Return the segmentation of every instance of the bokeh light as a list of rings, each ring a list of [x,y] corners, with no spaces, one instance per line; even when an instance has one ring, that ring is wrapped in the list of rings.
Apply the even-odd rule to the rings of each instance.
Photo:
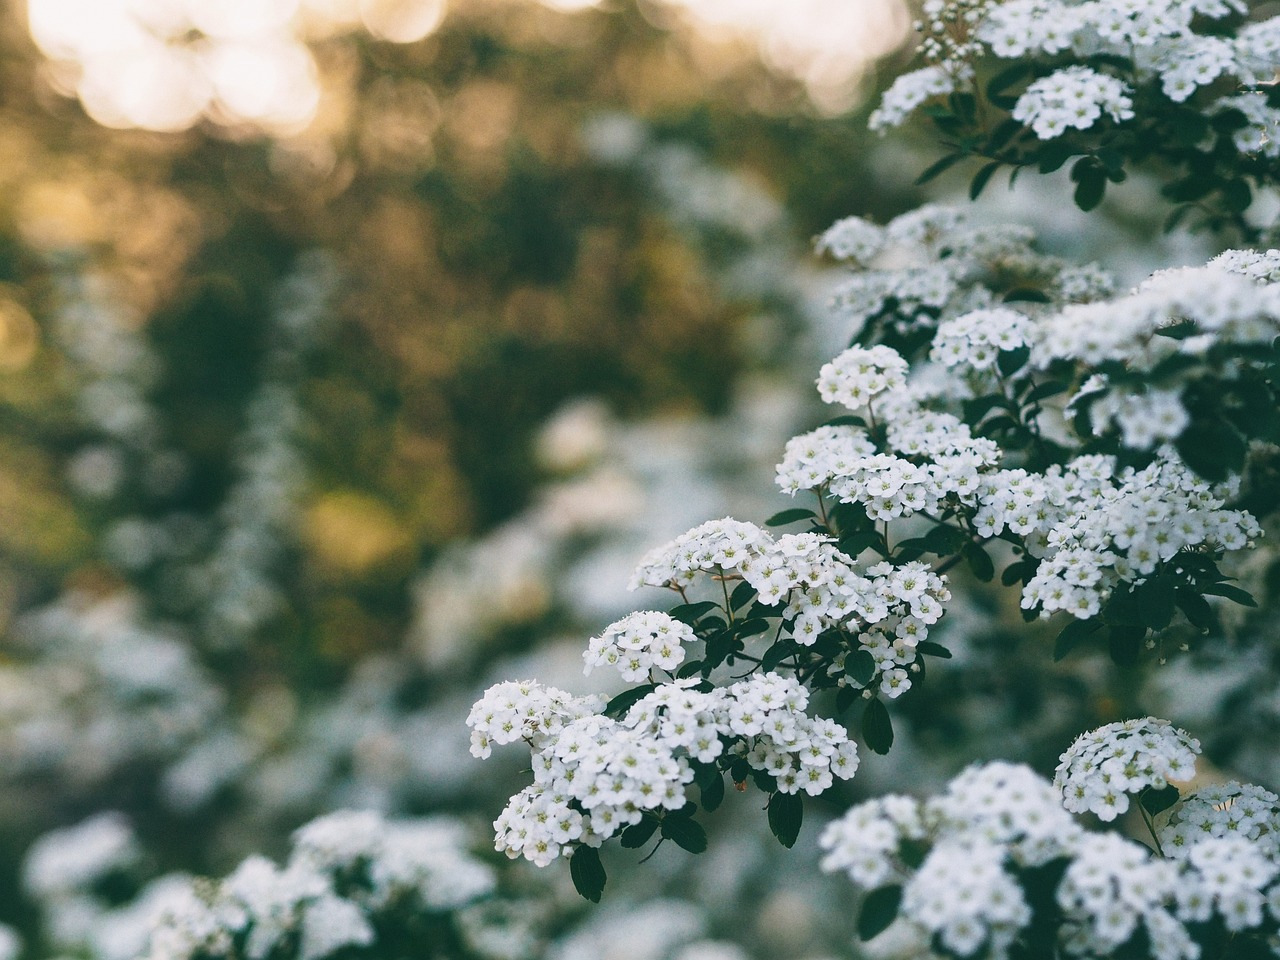
[[[184,130],[204,118],[221,125],[284,134],[300,132],[317,116],[323,87],[309,41],[362,28],[378,39],[399,44],[415,43],[436,32],[448,13],[447,0],[233,0],[213,4],[199,0],[28,0],[30,34],[51,63],[50,78],[60,92],[78,97],[92,118],[109,127],[172,131]],[[818,110],[836,114],[856,104],[870,63],[900,46],[909,31],[906,11],[900,0],[797,0],[783,7],[766,0],[663,0],[650,11],[677,18],[701,44],[702,59],[711,70],[747,56],[801,81]],[[597,8],[600,0],[540,0],[544,6],[570,15]]]

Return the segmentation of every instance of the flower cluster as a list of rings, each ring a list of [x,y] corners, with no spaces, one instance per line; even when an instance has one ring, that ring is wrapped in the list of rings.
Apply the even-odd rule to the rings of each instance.
[[[1273,888],[1269,894],[1264,891],[1280,873],[1274,847],[1259,847],[1241,836],[1203,838],[1188,849],[1177,893],[1179,916],[1186,921],[1206,922],[1216,915],[1221,917],[1227,930],[1236,933],[1261,925],[1264,921],[1264,906],[1269,904],[1271,914],[1280,918],[1280,890]]]
[[[1034,936],[1037,949],[1074,957],[1108,956],[1141,941],[1158,960],[1195,960],[1203,954],[1202,938],[1216,918],[1226,930],[1260,946],[1280,919],[1280,867],[1274,847],[1251,843],[1244,834],[1193,836],[1177,859],[1162,860],[1143,845],[1115,834],[1086,832],[1069,813],[1057,788],[1024,766],[997,762],[972,766],[955,778],[943,795],[924,801],[889,795],[857,805],[823,831],[824,870],[846,872],[855,883],[868,890],[896,885],[902,887],[896,917],[956,957],[1007,957],[1016,942],[1026,949]],[[1115,771],[1104,766],[1110,759],[1132,760],[1135,752],[1129,746],[1077,775],[1089,793],[1104,792]],[[1127,725],[1133,736],[1146,738],[1143,764],[1164,749],[1166,724],[1149,718]],[[1085,737],[1091,743],[1122,743],[1111,727]],[[1237,784],[1223,793],[1244,796]],[[1184,801],[1190,811],[1198,802],[1193,796]],[[1175,751],[1185,748],[1178,733]]]
[[[1040,610],[1044,616],[1061,609],[1082,620],[1097,614],[1118,583],[1142,583],[1163,564],[1174,563],[1179,552],[1206,548],[1234,550],[1247,546],[1262,530],[1249,512],[1225,509],[1224,488],[1213,487],[1172,456],[1164,456],[1140,471],[1129,467],[1117,472],[1112,459],[1092,454],[1074,459],[1064,470],[1054,466],[1042,476],[1015,471],[998,471],[980,488],[975,527],[981,533],[997,534],[1007,528],[1025,537],[1029,551],[1043,559],[1023,592],[1022,607]]]
[[[1232,781],[1203,788],[1183,798],[1159,832],[1159,841],[1164,854],[1173,857],[1182,857],[1201,840],[1208,838],[1239,838],[1252,842],[1274,854],[1280,846],[1280,798],[1274,793],[1258,786]]]
[[[1105,114],[1117,123],[1134,117],[1133,102],[1124,84],[1115,78],[1081,65],[1065,68],[1031,84],[1017,102],[1012,112],[1013,118],[1029,126],[1041,140],[1048,140],[1060,136],[1069,128],[1088,130]]]
[[[489,757],[493,745],[525,740],[535,749],[540,749],[570,722],[594,714],[601,705],[597,697],[576,697],[554,688],[547,688],[534,681],[512,681],[498,684],[488,689],[482,698],[473,705],[467,719],[472,739],[471,752],[475,757]]]
[[[820,794],[837,778],[851,778],[859,763],[856,748],[840,725],[805,714],[809,694],[795,679],[764,673],[722,688],[700,689],[692,679],[663,684],[634,704],[620,720],[592,714],[569,722],[533,754],[534,783],[513,798],[495,823],[497,849],[544,866],[579,843],[595,847],[622,829],[650,816],[660,818],[686,807],[686,789],[696,776],[692,762],[707,764],[729,755],[744,759],[750,767],[774,778],[779,792]]]
[[[1028,344],[1031,333],[1031,322],[1025,315],[1009,308],[995,308],[974,311],[940,323],[934,337],[931,358],[949,367],[961,366],[978,370],[989,370],[994,366],[1001,351],[1011,351]]]
[[[1060,792],[1064,808],[1073,812],[1092,812],[1105,821],[1113,820],[1129,808],[1129,795],[1137,795],[1149,788],[1159,789],[1168,786],[1169,782],[1187,780],[1194,774],[1195,758],[1200,752],[1200,743],[1166,721],[1149,717],[1110,724],[1080,736],[1062,756],[1056,770],[1053,786]]]
[[[1186,930],[1171,913],[1169,901],[1177,883],[1177,869],[1170,863],[1155,859],[1145,847],[1114,834],[1084,834],[1057,890],[1057,903],[1064,915],[1063,941],[1066,952],[1079,956],[1108,956],[1129,941],[1140,926],[1144,927],[1156,960],[1193,960],[1199,954]]]
[[[585,672],[589,674],[593,667],[607,665],[616,667],[625,681],[642,681],[648,679],[651,669],[656,668],[669,672],[674,671],[685,659],[684,644],[697,639],[690,627],[661,612],[637,612],[612,624],[599,636],[591,639],[584,654],[586,663]]]
[[[715,572],[740,568],[743,563],[760,556],[772,541],[768,534],[756,525],[727,518],[705,522],[667,544],[652,550],[642,559],[628,584],[632,590],[642,586],[686,586],[694,582],[699,572]]]
[[[467,910],[493,892],[497,880],[493,870],[468,853],[466,832],[458,822],[442,819],[389,821],[372,812],[340,811],[307,824],[295,835],[292,856],[282,868],[263,856],[252,855],[220,882],[171,886],[144,956],[148,960],[191,960],[198,957],[285,957],[314,960],[353,950],[377,952],[380,937],[401,937],[429,922],[441,928],[434,934],[465,938],[467,924],[453,922],[454,913]]]
[[[873,318],[882,321],[892,333],[932,329],[941,321],[983,309],[1002,309],[1002,293],[1018,288],[1040,290],[1056,303],[1084,303],[1113,294],[1116,281],[1095,265],[1079,266],[1033,250],[1034,232],[1022,226],[974,224],[964,210],[945,206],[927,205],[879,226],[857,217],[843,218],[817,239],[817,248],[860,268],[836,291],[835,304],[839,317],[855,331],[866,331]]]
[[[820,396],[828,403],[839,403],[854,411],[863,409],[882,393],[904,386],[908,363],[900,354],[888,347],[876,346],[868,348],[851,347],[821,368],[817,382]]]

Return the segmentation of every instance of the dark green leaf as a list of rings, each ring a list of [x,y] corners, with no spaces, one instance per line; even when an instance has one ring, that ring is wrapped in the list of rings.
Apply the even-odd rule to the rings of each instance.
[[[979,170],[971,182],[969,190],[969,200],[977,200],[991,178],[1003,163],[999,161],[991,161]]]
[[[949,555],[962,547],[968,538],[964,531],[946,524],[939,524],[931,529],[922,539],[927,551],[940,555]]]
[[[863,900],[857,923],[858,936],[864,942],[870,940],[881,933],[891,925],[897,916],[902,898],[902,887],[898,885],[890,885],[871,891]]]
[[[860,697],[861,691],[856,687],[849,684],[839,688],[836,695],[836,713],[841,714],[847,712]]]
[[[612,717],[619,717],[625,714],[633,705],[656,689],[655,685],[650,683],[621,692],[607,703],[604,710],[604,715]]]
[[[1257,607],[1257,603],[1253,596],[1246,591],[1227,583],[1217,583],[1199,587],[1201,594],[1220,596],[1247,607]]]
[[[607,878],[596,848],[579,844],[570,858],[571,877],[576,890],[585,899],[597,904],[600,900]]]
[[[1001,373],[1008,378],[1024,367],[1030,356],[1030,346],[1023,346],[1012,350],[1001,350],[997,357],[997,365]]]
[[[917,644],[916,650],[919,654],[937,657],[943,659],[952,659],[952,652],[947,648],[933,641],[922,641]]]
[[[865,687],[870,684],[877,671],[877,664],[871,652],[862,647],[847,656],[845,663],[845,674],[855,684],[860,687]]]
[[[1150,578],[1136,589],[1140,614],[1143,625],[1153,630],[1163,630],[1171,622],[1175,608],[1175,592],[1178,580],[1169,574],[1162,574]]]
[[[700,783],[700,796],[703,808],[710,812],[716,810],[723,802],[725,795],[725,788],[723,776],[718,773],[715,777],[705,784]]]
[[[748,638],[768,631],[770,627],[768,620],[761,618],[749,618],[737,622],[733,629],[734,636],[739,639]]]
[[[1048,381],[1039,384],[1027,395],[1027,403],[1035,403],[1064,393],[1069,387],[1069,385],[1060,381]]]
[[[720,665],[733,653],[741,649],[743,645],[737,641],[732,632],[728,630],[723,630],[708,638],[704,650],[704,676]]]
[[[1074,620],[1061,631],[1056,640],[1053,657],[1056,662],[1061,660],[1084,642],[1100,628],[1101,624],[1097,621],[1079,620]]]
[[[755,598],[757,591],[750,583],[744,580],[736,586],[730,596],[730,607],[733,611],[737,611],[750,602]]]
[[[868,701],[862,720],[862,731],[864,742],[875,753],[883,755],[888,753],[891,748],[894,737],[890,716],[884,704],[878,698]]]
[[[701,618],[712,610],[717,609],[718,605],[710,601],[702,601],[693,603],[679,605],[669,610],[669,616],[676,620],[692,626]]]
[[[1239,472],[1242,467],[1246,451],[1245,441],[1234,427],[1223,418],[1195,419],[1176,441],[1177,450],[1189,467],[1205,479],[1219,482],[1232,472]]]
[[[1075,152],[1070,146],[1060,141],[1053,141],[1040,148],[1034,156],[1041,174],[1051,173],[1062,167]]]
[[[780,639],[767,649],[761,659],[760,669],[765,672],[772,672],[780,663],[794,652],[794,641],[787,639]]]
[[[803,822],[803,800],[799,794],[786,794],[778,792],[772,795],[768,807],[768,821],[771,832],[785,848],[790,848],[794,846]]]
[[[702,826],[690,817],[677,814],[669,814],[662,820],[661,833],[664,838],[669,839],[685,850],[696,854],[704,852],[707,848],[708,844],[706,833]]]
[[[916,185],[922,185],[932,180],[963,159],[968,155],[961,153],[952,153],[933,163],[920,174],[915,181]]]
[[[1142,791],[1139,800],[1143,807],[1150,815],[1155,816],[1172,807],[1180,798],[1180,791],[1172,785],[1167,785],[1160,789],[1148,788]]]
[[[1146,634],[1146,628],[1138,625],[1114,624],[1109,627],[1108,647],[1111,658],[1118,666],[1132,666],[1139,661],[1142,649],[1142,641]]]
[[[802,508],[791,508],[776,513],[764,522],[770,527],[785,525],[799,521],[816,517],[814,510]]]
[[[1216,631],[1219,627],[1218,619],[1212,608],[1200,593],[1193,589],[1185,586],[1179,586],[1176,592],[1176,602],[1192,624],[1202,631]]]
[[[962,552],[976,578],[982,582],[990,582],[994,577],[994,564],[989,554],[979,543],[971,541],[965,544]]]
[[[1252,192],[1247,182],[1241,178],[1225,182],[1220,190],[1226,208],[1235,213],[1240,213],[1248,209],[1252,202]]]
[[[1015,63],[1011,66],[1005,68],[994,74],[988,82],[986,89],[988,96],[1005,92],[1024,78],[1029,78],[1032,73],[1032,65],[1024,60]]]
[[[987,142],[985,153],[994,154],[1001,150],[1016,136],[1025,129],[1020,122],[1011,118],[1005,118],[993,131]],[[1016,174],[1019,168],[1015,168],[1011,173]]]
[[[1044,291],[1029,287],[1018,287],[1010,290],[1002,297],[1002,301],[1006,303],[1021,302],[1048,303],[1052,300]]]
[[[626,828],[620,836],[620,843],[623,848],[634,849],[641,847],[651,839],[659,827],[659,820],[647,817],[641,821]]]
[[[1077,207],[1086,212],[1093,210],[1101,203],[1105,193],[1107,180],[1105,169],[1099,165],[1091,163],[1083,168],[1079,176],[1075,177],[1077,184],[1074,195],[1074,200]],[[1076,170],[1081,170],[1081,162],[1076,165]]]
[[[835,417],[825,422],[823,426],[849,426],[866,427],[866,422],[862,417],[852,414]]]

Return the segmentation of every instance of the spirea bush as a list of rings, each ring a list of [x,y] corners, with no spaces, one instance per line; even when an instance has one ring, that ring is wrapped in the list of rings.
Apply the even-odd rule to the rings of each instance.
[[[1051,172],[1071,161],[1076,203],[1085,210],[1098,206],[1109,183],[1122,183],[1133,165],[1157,165],[1167,179],[1163,194],[1177,204],[1171,224],[1191,214],[1212,227],[1233,225],[1252,237],[1258,234],[1244,216],[1256,189],[1275,184],[1280,147],[1280,93],[1273,81],[1280,56],[1280,19],[1250,20],[1248,5],[1240,0],[1005,0],[926,0],[917,28],[923,37],[920,50],[928,65],[898,77],[871,118],[873,129],[895,127],[917,112],[928,115],[950,152],[925,172],[924,180],[969,157],[986,159],[970,186],[975,198],[1001,167]]]
[[[1277,493],[1272,464],[1280,437],[1280,251],[1235,247],[1202,264],[1159,271],[1129,290],[1103,266],[1041,254],[1029,229],[976,222],[962,208],[928,205],[882,225],[850,216],[818,237],[817,250],[851,269],[832,306],[853,337],[815,376],[831,418],[786,443],[775,479],[796,504],[759,524],[729,517],[703,523],[641,558],[630,586],[668,590],[672,606],[627,615],[586,643],[586,671],[613,667],[628,686],[614,697],[574,696],[527,679],[493,686],[469,715],[474,755],[520,741],[531,750],[532,784],[517,792],[495,823],[498,850],[545,866],[564,856],[580,894],[598,901],[607,880],[598,849],[608,842],[644,852],[669,842],[697,855],[709,846],[703,818],[734,792],[759,792],[772,833],[788,848],[798,839],[808,798],[838,799],[859,768],[859,749],[890,753],[899,699],[928,697],[930,664],[952,657],[937,631],[958,588],[979,588],[1020,613],[1050,660],[1094,649],[1132,676],[1199,647],[1231,648],[1223,614],[1258,604],[1236,577],[1262,539]],[[870,939],[896,922],[927,951],[955,958],[1150,957],[1165,960],[1276,955],[1280,920],[1275,793],[1237,781],[1193,786],[1201,742],[1165,720],[1122,716],[1069,745],[1051,781],[1028,767],[996,761],[969,767],[937,798],[882,797],[856,805],[822,833],[826,869],[845,872],[863,892],[859,932]],[[969,154],[989,157],[973,196],[1000,164],[1050,171],[1075,156],[1076,203],[1089,210],[1132,164],[1149,162],[1174,204],[1195,203],[1209,225],[1260,235],[1247,213],[1256,190],[1274,185],[1280,20],[1251,20],[1244,5],[1216,3],[929,2],[925,8],[925,67],[896,81],[871,123],[883,129],[923,107],[954,151],[926,176]],[[995,77],[985,76],[991,58],[1013,61]]]

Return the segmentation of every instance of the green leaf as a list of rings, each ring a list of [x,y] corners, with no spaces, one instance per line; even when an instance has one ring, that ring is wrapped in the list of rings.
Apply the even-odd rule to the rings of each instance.
[[[704,650],[704,675],[708,675],[710,671],[721,665],[733,652],[742,649],[743,645],[737,641],[732,632],[728,630],[722,630],[707,639]]]
[[[799,521],[817,517],[816,513],[812,510],[801,508],[790,508],[776,513],[765,521],[766,526],[772,527],[785,525]]]
[[[768,821],[771,832],[785,848],[790,848],[794,846],[803,822],[803,801],[800,794],[786,794],[778,792],[772,795],[768,805]]]
[[[948,555],[961,548],[968,538],[964,531],[946,524],[939,524],[926,533],[922,539],[928,552],[940,555]]]
[[[962,552],[976,578],[982,582],[990,582],[994,577],[994,563],[985,549],[977,542],[971,541],[965,544]]]
[[[700,619],[712,610],[718,609],[718,605],[710,601],[702,601],[693,603],[679,605],[671,609],[668,613],[672,618],[692,627]]]
[[[1136,589],[1140,615],[1143,625],[1153,630],[1162,630],[1168,626],[1172,619],[1175,609],[1175,595],[1177,580],[1170,574],[1162,574],[1150,578]]]
[[[977,200],[991,178],[1002,165],[1001,161],[991,161],[979,170],[971,182],[969,190],[969,200]]]
[[[1029,77],[1034,70],[1029,62],[1022,60],[995,73],[988,82],[986,88],[988,97],[1003,93],[1023,79]]]
[[[870,750],[884,756],[891,748],[894,737],[890,716],[884,704],[878,698],[868,701],[862,720],[862,733],[864,741]]]
[[[794,641],[788,638],[783,638],[778,640],[767,649],[761,659],[760,669],[764,672],[773,672],[783,660],[794,652]]]
[[[1105,168],[1092,157],[1084,157],[1073,166],[1072,178],[1077,184],[1074,196],[1075,204],[1082,210],[1087,212],[1096,208],[1101,202],[1105,193],[1107,180]]]
[[[849,414],[839,416],[826,421],[822,426],[855,426],[865,428],[867,425],[865,420],[861,417],[856,415]]]
[[[1100,622],[1092,620],[1074,620],[1061,631],[1055,642],[1053,658],[1055,662],[1060,661],[1083,643],[1102,627]]]
[[[1075,153],[1073,149],[1061,140],[1048,142],[1034,156],[1041,174],[1051,173],[1062,167]]]
[[[766,632],[770,629],[770,622],[763,618],[748,618],[737,622],[733,629],[733,635],[740,640]]]
[[[1062,381],[1046,381],[1036,386],[1027,396],[1027,403],[1035,403],[1064,393],[1070,386]]]
[[[1192,624],[1202,631],[1211,632],[1216,631],[1220,626],[1217,617],[1212,608],[1200,593],[1194,589],[1184,586],[1178,586],[1176,593],[1176,603]]]
[[[925,169],[915,180],[915,185],[922,185],[932,180],[966,157],[966,153],[953,153],[943,157]]]
[[[722,774],[718,774],[706,783],[699,783],[700,791],[700,797],[703,808],[709,812],[716,810],[722,803],[725,797],[725,787]]]
[[[859,687],[865,687],[870,684],[877,671],[877,664],[871,652],[864,648],[859,648],[847,657],[845,663],[845,672],[847,677]]]
[[[937,657],[943,659],[951,659],[953,655],[949,649],[933,641],[922,641],[917,644],[916,649],[919,654]]]
[[[1247,607],[1258,607],[1257,602],[1252,595],[1244,590],[1227,583],[1215,583],[1199,587],[1201,594],[1220,596]]]
[[[690,817],[677,814],[669,814],[662,820],[661,829],[661,834],[664,838],[669,839],[685,850],[696,854],[704,852],[707,848],[708,844],[706,833],[702,826]]]
[[[1016,287],[1003,294],[1002,301],[1006,303],[1022,302],[1045,303],[1050,303],[1051,299],[1044,291],[1029,287]]]
[[[1242,179],[1234,179],[1224,183],[1220,191],[1226,208],[1235,213],[1242,213],[1252,204],[1252,192],[1247,182]]]
[[[861,691],[856,687],[851,685],[847,685],[837,689],[835,709],[837,714],[843,714],[849,710],[856,701],[860,699]]]
[[[1181,796],[1179,790],[1170,784],[1158,789],[1148,788],[1142,791],[1139,798],[1141,805],[1150,815],[1155,816],[1168,809],[1178,802]]]
[[[756,589],[748,582],[744,580],[736,586],[730,596],[730,610],[737,611],[753,600],[757,594]]]
[[[604,708],[604,715],[612,717],[622,717],[631,707],[656,689],[655,684],[650,683],[623,691],[609,701]]]
[[[903,888],[899,885],[891,885],[878,888],[867,895],[862,903],[857,923],[858,937],[865,942],[877,936],[890,926],[896,918],[901,904]]]
[[[647,817],[639,822],[627,827],[620,836],[620,843],[622,847],[629,849],[640,848],[650,840],[656,832],[659,826],[659,821],[651,817]]]
[[[1219,417],[1194,419],[1174,444],[1184,461],[1198,474],[1206,480],[1215,481],[1224,480],[1229,473],[1241,471],[1246,451],[1245,441],[1230,423]]]
[[[600,901],[607,877],[596,848],[580,844],[570,858],[570,869],[572,881],[579,895],[591,902],[596,903]]]
[[[1028,345],[1011,350],[1001,350],[997,357],[997,365],[1000,371],[1004,376],[1009,377],[1016,373],[1024,367],[1030,357],[1031,349]]]
[[[1146,627],[1138,625],[1114,624],[1109,627],[1108,647],[1112,661],[1120,666],[1131,666],[1136,664],[1141,657],[1142,641],[1146,634]]]

